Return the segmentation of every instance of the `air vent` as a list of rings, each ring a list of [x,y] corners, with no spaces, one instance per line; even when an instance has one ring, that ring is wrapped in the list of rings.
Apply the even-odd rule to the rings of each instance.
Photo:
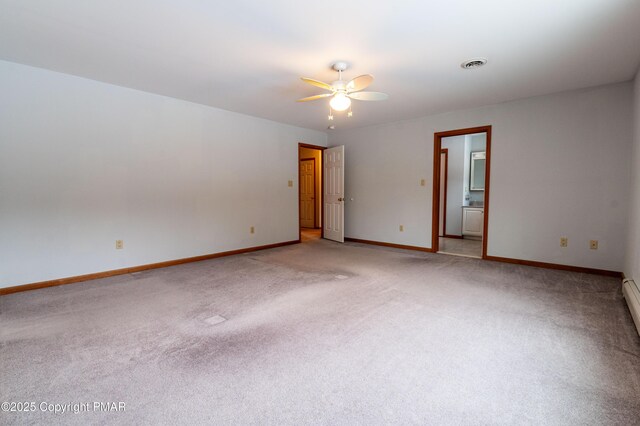
[[[487,60],[483,58],[476,58],[469,60],[462,63],[461,66],[464,69],[471,69],[480,67],[486,64]]]

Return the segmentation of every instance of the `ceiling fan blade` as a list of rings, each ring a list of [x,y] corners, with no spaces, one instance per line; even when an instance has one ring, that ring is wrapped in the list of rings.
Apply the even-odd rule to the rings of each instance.
[[[333,91],[333,87],[332,86],[328,84],[314,79],[303,77],[301,77],[302,80],[307,83],[327,90]]]
[[[366,75],[361,75],[349,81],[346,86],[346,90],[349,92],[359,91],[364,89],[369,86],[372,82],[374,78],[371,74],[364,74]]]
[[[349,93],[347,96],[353,99],[365,101],[379,101],[388,99],[389,96],[385,93],[377,92],[358,92],[354,93]]]
[[[327,97],[333,96],[333,94],[332,93],[329,93],[325,94],[321,94],[307,97],[303,98],[297,100],[297,102],[306,102],[315,100]]]

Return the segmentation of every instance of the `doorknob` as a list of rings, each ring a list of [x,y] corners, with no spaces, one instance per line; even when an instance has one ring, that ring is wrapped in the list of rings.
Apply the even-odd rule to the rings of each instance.
[[[344,201],[344,199],[342,198],[338,198],[338,201]]]

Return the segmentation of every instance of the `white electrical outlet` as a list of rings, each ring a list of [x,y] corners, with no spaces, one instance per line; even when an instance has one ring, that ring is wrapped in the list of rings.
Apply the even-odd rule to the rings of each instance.
[[[119,249],[123,249],[123,240],[116,240],[116,247],[114,248]]]
[[[404,231],[404,226],[402,225],[399,226],[399,231],[402,232]]]
[[[568,245],[568,237],[561,237],[560,240],[560,247],[567,247]]]
[[[598,248],[598,240],[590,240],[590,249],[595,250],[599,249]]]

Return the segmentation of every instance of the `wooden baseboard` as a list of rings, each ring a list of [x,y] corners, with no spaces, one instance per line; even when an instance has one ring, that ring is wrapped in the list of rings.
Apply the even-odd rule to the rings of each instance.
[[[509,258],[494,256],[485,256],[485,260],[507,263],[551,269],[593,274],[608,276],[619,278],[623,276],[621,272],[574,266],[550,263]],[[382,242],[345,237],[345,241],[397,248],[411,250],[434,253],[433,249],[421,247],[404,245]]]
[[[446,238],[459,239],[463,239],[463,236],[461,235],[450,235],[446,234],[441,238]]]
[[[239,254],[285,246],[300,243],[300,239],[283,242],[216,253],[137,266],[70,277],[4,288],[0,288],[0,296],[20,292],[87,281],[102,278],[183,264]],[[485,260],[529,266],[609,276],[623,279],[625,274],[621,272],[551,263],[493,256],[485,256]],[[424,247],[405,245],[383,242],[345,237],[345,241],[402,249],[434,253],[433,249]]]
[[[543,262],[525,260],[493,256],[487,256],[483,259],[494,261],[542,268],[568,271],[585,273],[608,276],[619,278],[623,276],[622,272],[582,267],[567,265]]]
[[[421,247],[417,246],[404,245],[391,243],[375,241],[345,237],[345,241],[360,243],[374,245],[389,247],[410,250],[418,251],[427,252],[433,253],[433,250],[430,248]]]
[[[300,239],[272,244],[252,247],[210,254],[161,262],[118,269],[76,276],[21,285],[3,288],[0,288],[0,296],[18,292],[28,291],[43,288],[69,284],[131,273],[195,262],[239,254],[285,246],[300,243]]]

